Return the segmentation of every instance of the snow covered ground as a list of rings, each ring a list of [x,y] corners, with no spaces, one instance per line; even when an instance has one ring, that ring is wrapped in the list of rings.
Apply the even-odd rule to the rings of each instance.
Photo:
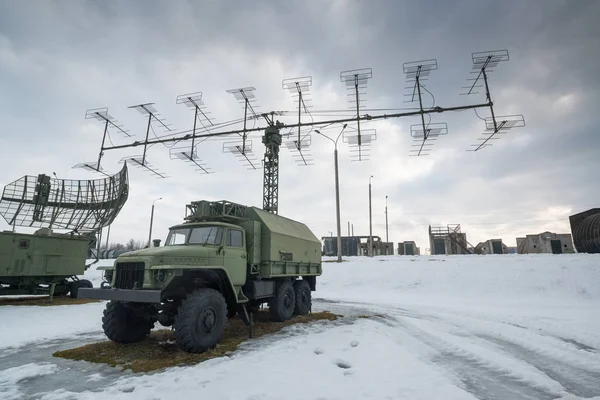
[[[100,365],[51,358],[54,351],[98,340],[102,335],[100,319],[104,304],[48,307],[0,307],[0,399],[76,399],[304,399],[600,399],[600,255],[571,255],[503,256],[398,257],[352,258],[342,264],[326,263],[314,297],[314,307],[348,315],[373,315],[368,319],[345,318],[335,322],[291,327],[278,334],[249,341],[231,356],[213,360],[195,366],[173,368],[153,374],[135,374]],[[98,287],[101,276],[93,267],[86,275]]]

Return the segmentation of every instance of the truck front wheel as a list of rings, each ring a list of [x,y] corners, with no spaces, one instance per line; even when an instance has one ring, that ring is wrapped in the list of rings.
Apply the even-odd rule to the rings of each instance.
[[[272,321],[282,322],[290,319],[293,315],[295,307],[295,292],[291,282],[287,280],[278,282],[275,295],[269,303],[269,309]]]
[[[223,333],[227,317],[227,307],[226,302],[222,294],[216,290],[207,288],[203,288],[195,290],[191,293],[182,301],[175,319],[174,327],[175,333],[175,340],[178,346],[184,351],[194,353],[202,353],[210,348],[214,348],[219,341]]]
[[[125,344],[139,342],[145,338],[153,327],[154,323],[147,315],[144,309],[140,305],[126,302],[110,301],[105,308],[102,320],[102,325],[105,335],[112,341]]]

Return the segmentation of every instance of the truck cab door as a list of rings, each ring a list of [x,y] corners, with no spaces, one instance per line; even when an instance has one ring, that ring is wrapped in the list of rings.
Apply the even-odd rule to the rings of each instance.
[[[225,243],[223,252],[224,262],[224,266],[227,271],[234,286],[244,284],[247,276],[247,253],[245,243],[245,237],[243,229],[228,228],[226,232]]]

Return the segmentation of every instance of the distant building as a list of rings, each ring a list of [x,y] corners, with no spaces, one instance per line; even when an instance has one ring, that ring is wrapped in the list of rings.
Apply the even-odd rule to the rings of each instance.
[[[438,255],[473,254],[473,246],[470,245],[466,238],[466,233],[461,232],[460,224],[452,225],[434,227],[429,226],[429,234],[431,255]]]
[[[574,248],[571,234],[559,234],[548,232],[543,232],[543,233],[531,235],[526,235],[526,237],[516,238],[518,254],[529,254],[550,253],[555,254],[570,253],[574,253]]]
[[[414,241],[407,241],[403,242],[399,242],[398,244],[398,248],[397,253],[399,255],[420,255],[420,248],[418,247]]]
[[[507,246],[502,242],[502,239],[491,239],[484,242],[480,242],[475,248],[475,254],[507,254],[508,250]]]
[[[394,242],[383,242],[380,237],[376,236],[372,236],[373,240],[372,247],[372,256],[387,255],[394,255]],[[369,255],[368,251],[369,245],[368,235],[365,242],[360,242],[360,251],[361,255],[365,255],[365,256]]]

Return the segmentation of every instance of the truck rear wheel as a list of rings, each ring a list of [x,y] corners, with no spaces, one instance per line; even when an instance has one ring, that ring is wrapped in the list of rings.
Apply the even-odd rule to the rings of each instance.
[[[309,283],[305,280],[297,280],[294,282],[295,300],[295,304],[294,315],[304,315],[308,314],[311,310],[312,303],[311,296],[311,291]]]
[[[93,288],[93,284],[88,280],[82,279],[83,280],[79,280],[71,282],[69,286],[70,286],[70,297],[73,298],[77,298],[77,296],[79,288]]]
[[[286,280],[284,281],[280,281],[277,285],[275,295],[269,303],[269,308],[271,319],[277,322],[282,322],[290,319],[293,315],[295,307],[295,294],[294,289],[290,281]]]
[[[130,303],[114,301],[110,301],[107,305],[104,311],[104,315],[102,319],[102,325],[105,335],[111,340],[117,343],[133,343],[141,341],[148,335],[154,324],[151,320],[144,315],[144,310],[139,309],[139,305]]]
[[[174,327],[175,333],[175,340],[179,348],[187,352],[196,353],[202,353],[210,348],[214,348],[219,341],[223,333],[225,327],[227,311],[227,306],[224,298],[222,294],[216,290],[207,288],[204,288],[195,290],[191,293],[182,301],[175,319]]]

